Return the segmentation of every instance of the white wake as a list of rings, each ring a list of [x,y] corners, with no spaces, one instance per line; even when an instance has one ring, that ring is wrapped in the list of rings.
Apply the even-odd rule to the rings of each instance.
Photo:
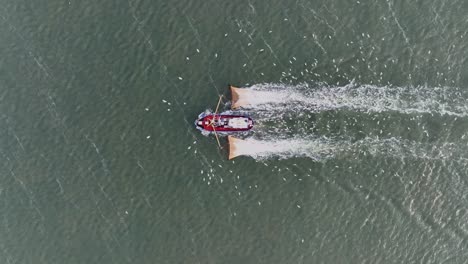
[[[251,138],[243,140],[235,139],[230,141],[230,157],[243,156],[250,156],[256,159],[265,159],[274,158],[285,159],[295,157],[307,157],[318,161],[322,161],[331,158],[355,158],[364,156],[385,157],[399,159],[405,158],[416,159],[446,161],[468,161],[468,155],[460,144],[450,143],[437,144],[421,143],[394,137],[385,139],[373,138],[366,138],[356,141],[352,141],[348,139],[335,139],[322,137],[320,138],[305,138],[277,139],[262,140]]]
[[[464,117],[468,116],[468,93],[457,88],[445,87],[397,87],[387,86],[381,87],[370,85],[357,85],[353,83],[345,86],[332,86],[303,84],[294,86],[279,84],[259,84],[243,89],[244,102],[243,109],[254,110],[284,111],[291,110],[303,110],[316,112],[339,109],[368,112],[379,112],[392,111],[410,114],[432,114]]]

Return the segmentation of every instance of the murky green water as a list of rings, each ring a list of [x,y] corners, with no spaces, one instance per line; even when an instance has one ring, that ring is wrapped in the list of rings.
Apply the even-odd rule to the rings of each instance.
[[[1,1],[0,16],[0,154],[0,263],[406,263],[465,263],[468,257],[468,137],[468,94],[467,53],[468,3],[463,1],[252,1],[109,1]],[[259,87],[280,101],[257,104],[248,111],[257,121],[245,155],[228,162],[226,149],[218,150],[215,138],[201,135],[192,124],[199,113],[216,105],[217,94],[227,94],[227,83],[254,89]],[[295,95],[291,97],[278,97],[278,92]]]

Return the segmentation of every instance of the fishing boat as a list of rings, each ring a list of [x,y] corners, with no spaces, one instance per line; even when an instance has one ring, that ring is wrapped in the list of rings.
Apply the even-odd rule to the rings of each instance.
[[[247,115],[244,114],[237,111],[231,111],[218,114],[218,110],[223,97],[224,96],[220,96],[215,112],[206,111],[200,114],[195,122],[196,128],[204,132],[214,133],[219,145],[220,145],[218,137],[218,133],[221,135],[227,135],[234,134],[238,132],[244,132],[252,129],[254,125],[253,119]],[[231,108],[235,109],[239,108],[240,104],[238,103],[239,99],[239,90],[243,90],[230,85],[231,94],[232,98],[231,103]]]
[[[252,129],[253,125],[253,121],[250,117],[246,116],[238,115],[230,115],[222,114],[220,115],[215,113],[213,114],[207,114],[203,113],[197,121],[197,127],[198,127],[206,131],[215,132],[235,132],[246,131]]]
[[[244,114],[240,114],[237,112],[226,113],[218,114],[218,110],[223,97],[224,96],[220,96],[216,109],[214,113],[207,111],[199,115],[197,120],[195,123],[198,129],[210,132],[226,132],[224,133],[246,131],[252,129],[254,124],[253,120],[248,116]],[[234,110],[240,108],[246,100],[243,95],[245,89],[238,88],[230,85],[229,87],[231,92],[231,108]]]

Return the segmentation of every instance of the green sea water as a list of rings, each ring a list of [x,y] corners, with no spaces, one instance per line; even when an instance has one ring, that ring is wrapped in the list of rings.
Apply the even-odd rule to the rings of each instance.
[[[468,72],[468,1],[378,1],[310,0],[233,1],[85,0],[1,0],[0,15],[0,263],[100,263],[467,263],[468,255]],[[199,113],[216,106],[218,95],[228,95],[228,83],[257,92],[246,112],[256,120],[255,128],[240,146],[244,155],[227,161],[227,139],[221,138],[224,149],[218,149],[215,137],[203,135],[192,125]],[[222,104],[222,110],[229,110],[229,104]]]

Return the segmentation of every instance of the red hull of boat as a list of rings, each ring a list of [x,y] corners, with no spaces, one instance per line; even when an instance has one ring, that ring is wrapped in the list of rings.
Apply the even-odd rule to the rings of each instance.
[[[250,130],[253,126],[253,120],[249,117],[238,115],[207,115],[197,120],[196,125],[202,129],[207,131],[226,132],[237,132]]]

